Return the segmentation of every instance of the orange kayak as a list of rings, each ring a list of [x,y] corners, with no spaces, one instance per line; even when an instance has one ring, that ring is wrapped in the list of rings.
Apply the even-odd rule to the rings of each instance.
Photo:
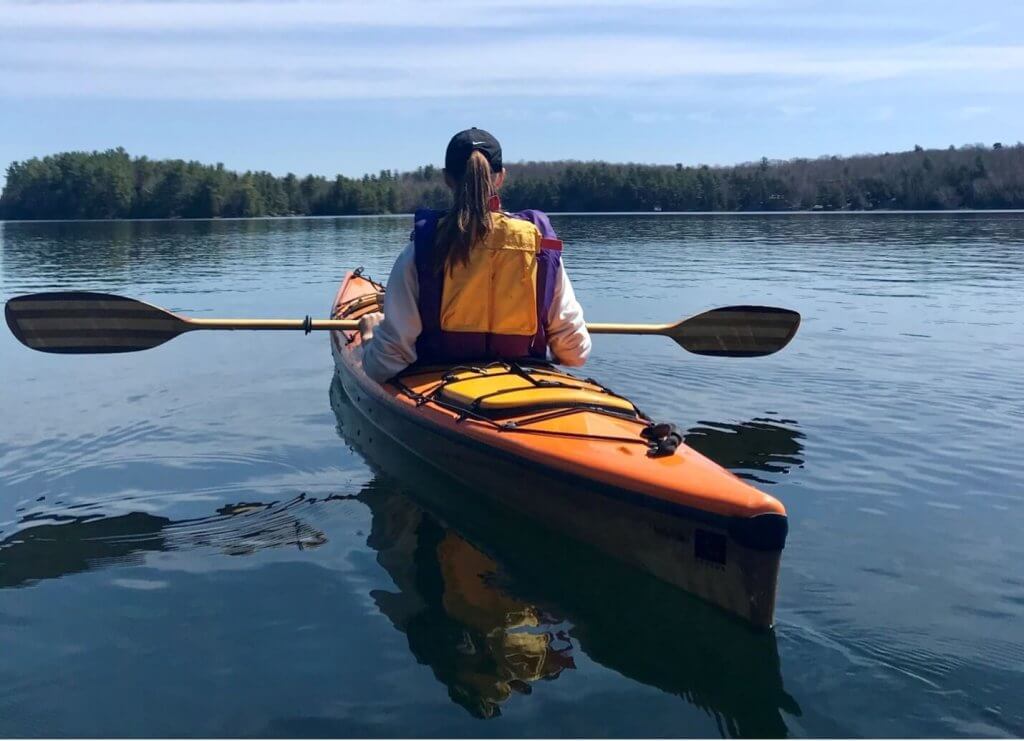
[[[665,426],[655,426],[628,400],[591,381],[572,376],[549,364],[488,363],[472,366],[410,368],[381,386],[363,371],[360,333],[331,331],[331,344],[339,379],[353,405],[368,422],[372,445],[399,445],[486,497],[533,518],[545,526],[571,536],[764,628],[772,625],[781,553],[789,525],[783,504],[683,444],[667,439]],[[346,274],[333,305],[332,318],[351,319],[379,309],[383,287],[356,272]]]

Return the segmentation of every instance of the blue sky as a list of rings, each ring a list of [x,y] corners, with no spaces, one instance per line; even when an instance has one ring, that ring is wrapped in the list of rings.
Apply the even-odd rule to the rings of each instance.
[[[125,146],[132,154],[222,162],[229,168],[359,175],[363,172],[441,162],[446,141],[454,131],[474,125],[489,129],[502,140],[507,161],[562,158],[696,164],[880,151],[1024,139],[1024,1],[981,2],[752,0],[513,0],[203,1],[0,0],[0,164],[63,150]]]

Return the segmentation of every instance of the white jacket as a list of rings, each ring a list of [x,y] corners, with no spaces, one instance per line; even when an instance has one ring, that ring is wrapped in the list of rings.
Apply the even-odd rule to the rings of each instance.
[[[363,363],[366,373],[376,381],[382,382],[395,375],[416,361],[416,341],[422,330],[418,306],[419,289],[415,258],[414,242],[410,241],[397,258],[389,277],[383,305],[384,319],[373,331],[373,336],[364,346]],[[591,350],[591,340],[585,325],[582,308],[576,299],[565,269],[561,266],[556,278],[552,303],[545,326],[549,348],[556,361],[567,366],[579,366],[585,362]]]

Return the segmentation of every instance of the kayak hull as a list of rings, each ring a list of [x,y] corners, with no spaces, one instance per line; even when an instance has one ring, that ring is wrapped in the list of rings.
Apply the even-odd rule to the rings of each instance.
[[[365,445],[398,445],[502,507],[508,507],[557,532],[586,543],[661,580],[700,597],[760,627],[772,626],[782,545],[785,537],[785,513],[779,503],[760,492],[751,513],[732,513],[735,503],[693,498],[684,481],[671,482],[680,493],[651,488],[641,475],[650,460],[632,452],[631,469],[594,476],[598,460],[580,461],[541,456],[523,440],[531,435],[496,434],[464,420],[448,419],[438,411],[404,401],[391,384],[379,385],[363,372],[361,342],[357,332],[332,332],[331,343],[339,380],[351,402],[368,423],[355,434],[366,435]],[[333,316],[351,318],[375,307],[370,298],[378,288],[357,274],[348,274],[335,300]],[[700,457],[692,466],[702,482],[712,473],[719,477],[725,493],[750,496],[737,486],[754,489],[688,448],[679,455]]]

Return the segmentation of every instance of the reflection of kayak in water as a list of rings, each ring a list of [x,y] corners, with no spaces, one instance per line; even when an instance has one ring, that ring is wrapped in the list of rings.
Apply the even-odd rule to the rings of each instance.
[[[358,332],[331,332],[331,344],[339,379],[353,403],[372,424],[366,431],[368,445],[399,445],[500,505],[536,519],[549,529],[592,545],[614,557],[764,628],[772,624],[780,558],[789,525],[782,504],[686,445],[669,425],[654,425],[631,402],[594,382],[574,377],[546,364],[497,363],[481,366],[412,367],[381,386],[363,371],[361,337]],[[331,317],[352,319],[377,308],[380,286],[355,273],[347,275],[339,291]]]
[[[774,633],[753,631],[713,607],[580,544],[572,544],[517,514],[500,508],[444,476],[424,468],[420,460],[396,446],[363,445],[373,428],[351,403],[336,377],[331,386],[331,399],[343,438],[368,461],[376,476],[359,497],[372,510],[372,530],[367,541],[395,583],[395,590],[375,590],[372,598],[394,626],[406,634],[413,654],[448,688],[450,697],[478,717],[492,717],[513,693],[526,693],[537,679],[553,679],[572,666],[575,651],[627,677],[678,696],[713,715],[726,735],[778,737],[787,733],[782,711],[799,714],[799,707],[783,688]]]

